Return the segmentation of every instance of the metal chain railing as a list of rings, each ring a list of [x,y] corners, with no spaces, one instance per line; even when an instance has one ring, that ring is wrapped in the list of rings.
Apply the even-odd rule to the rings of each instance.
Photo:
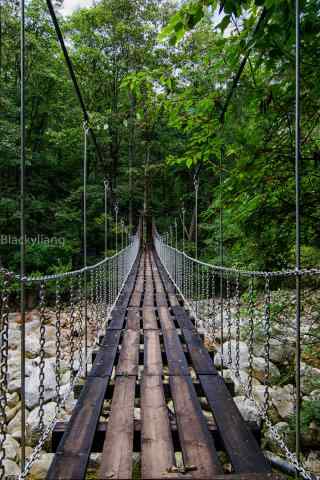
[[[224,368],[228,368],[237,381],[246,398],[252,401],[258,414],[269,430],[274,441],[279,445],[287,459],[304,479],[314,480],[313,476],[298,460],[296,454],[292,453],[284,440],[269,418],[271,374],[270,350],[272,309],[271,284],[273,278],[275,282],[288,281],[298,276],[308,278],[315,275],[319,278],[320,269],[292,270],[273,272],[251,271],[217,266],[195,259],[167,244],[165,235],[161,236],[154,230],[154,243],[158,255],[169,276],[195,319],[196,327],[203,330],[212,339],[217,350],[217,354],[221,360],[221,375]],[[263,398],[255,393],[253,385],[254,373],[254,358],[255,336],[261,331],[262,352],[260,359],[264,364],[260,374],[263,385]],[[248,355],[247,356],[246,375],[241,374],[241,354],[240,347],[242,327],[248,331],[247,340]],[[259,284],[262,291],[259,306],[255,302],[255,282]],[[212,280],[210,288],[202,286],[208,272]],[[181,265],[180,270],[184,275],[177,275],[176,264]],[[220,291],[217,297],[216,287],[220,280]],[[220,314],[220,331],[218,334],[217,322]],[[243,311],[247,316],[246,323],[243,322]],[[243,300],[243,294],[247,295],[247,301]],[[226,328],[226,338],[224,338],[224,324]]]
[[[36,278],[32,277],[22,279],[34,302],[38,298],[30,314],[31,318],[30,331],[34,338],[26,337],[26,346],[34,360],[25,358],[26,384],[27,409],[38,409],[37,428],[28,424],[28,410],[26,416],[26,423],[20,426],[26,434],[27,446],[35,445],[19,478],[26,478],[42,450],[57,421],[66,414],[63,410],[64,403],[73,390],[77,381],[86,374],[92,351],[99,342],[99,336],[103,334],[114,306],[135,261],[139,250],[140,240],[138,235],[131,237],[131,242],[123,250],[95,265],[76,271]],[[5,444],[8,421],[7,417],[8,407],[7,403],[8,393],[8,370],[11,365],[8,361],[9,341],[9,299],[14,287],[21,278],[2,269],[0,273],[0,435],[0,479],[5,478],[6,453]],[[28,378],[35,374],[37,378],[39,392],[35,392]],[[50,402],[55,402],[55,411],[52,419],[46,406]],[[67,371],[71,372],[69,378],[64,375]],[[86,316],[86,304],[89,310]],[[37,365],[36,370],[31,365]],[[88,346],[86,342],[88,336]]]
[[[39,352],[40,356],[39,367],[39,424],[38,428],[40,433],[42,433],[44,429],[44,414],[45,392],[45,372],[44,374],[45,366],[45,336],[46,332],[45,323],[45,285],[42,281],[40,289],[40,337]]]
[[[8,360],[9,338],[9,290],[11,278],[9,274],[5,274],[3,279],[3,286],[1,298],[1,306],[0,345],[0,478],[5,478],[5,472],[4,463],[6,455],[5,444],[7,432],[7,395],[8,373]]]

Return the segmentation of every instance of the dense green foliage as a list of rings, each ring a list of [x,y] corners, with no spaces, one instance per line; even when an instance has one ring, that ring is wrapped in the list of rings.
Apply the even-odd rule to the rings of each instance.
[[[281,268],[294,264],[294,206],[295,194],[294,171],[294,97],[295,91],[294,2],[286,0],[250,0],[235,1],[196,0],[185,2],[178,12],[175,2],[151,0],[104,0],[93,7],[77,11],[69,18],[60,20],[90,116],[103,156],[103,162],[99,161],[92,144],[89,153],[88,217],[89,221],[89,251],[91,262],[103,255],[104,214],[103,179],[109,177],[113,190],[110,201],[119,200],[121,215],[129,222],[131,205],[134,225],[144,203],[153,213],[161,231],[167,228],[175,216],[181,218],[181,205],[185,205],[190,252],[194,233],[194,211],[193,174],[199,167],[200,235],[202,257],[219,263],[219,210],[223,208],[226,263],[257,268]],[[29,244],[27,249],[28,271],[50,271],[80,264],[82,217],[81,213],[83,137],[82,117],[45,4],[42,0],[33,0],[28,4],[27,19],[27,230],[30,237],[40,234],[65,240],[52,246],[44,243]],[[319,177],[320,145],[319,131],[320,93],[319,88],[320,0],[305,0],[302,4],[302,95],[302,222],[303,266],[318,265],[320,257],[319,207],[320,185]],[[19,180],[19,46],[17,41],[19,30],[16,2],[5,0],[1,14],[0,168],[1,188],[0,213],[1,235],[17,236],[19,231],[18,196]],[[18,246],[1,245],[1,263],[14,269],[18,268]],[[110,254],[114,246],[114,231],[110,232]]]

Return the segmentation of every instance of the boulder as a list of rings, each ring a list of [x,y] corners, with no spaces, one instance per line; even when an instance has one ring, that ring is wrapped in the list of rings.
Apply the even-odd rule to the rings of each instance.
[[[253,357],[252,367],[253,369],[253,374],[254,378],[255,378],[261,382],[264,382],[265,376],[265,362],[264,358],[258,357]],[[269,363],[270,375],[269,383],[273,383],[274,381],[280,377],[280,372],[278,368],[271,362]]]
[[[320,401],[320,389],[318,389],[313,391],[312,391],[309,396],[310,400],[313,400]]]
[[[17,437],[13,434],[20,431],[21,427],[21,411],[20,409],[9,423],[7,429],[8,434],[9,434],[15,438]]]
[[[231,379],[234,384],[234,387],[235,395],[244,395],[244,391],[241,384],[248,385],[249,380],[249,376],[247,372],[245,370],[241,370],[239,371],[240,377],[240,379],[236,376],[234,372],[230,370],[224,370],[224,378],[227,379]],[[260,386],[260,382],[257,379],[253,378],[252,381],[252,385],[255,386]]]
[[[294,406],[293,385],[287,385],[283,387],[276,386],[270,389],[270,396],[272,403],[276,409],[282,419],[287,419],[294,414]]]
[[[314,390],[319,388],[320,382],[320,369],[318,369],[307,364],[303,362],[301,362],[301,389],[304,394],[308,395]]]
[[[15,351],[10,351],[8,358],[8,391],[9,393],[13,393],[18,392],[21,386],[21,381],[20,360],[20,356],[19,352]]]
[[[71,391],[69,395],[68,395],[64,404],[64,409],[66,413],[66,414],[71,415],[75,406],[77,401]],[[70,389],[70,385],[68,384],[64,385],[63,384],[60,391],[62,398]]]
[[[294,432],[290,430],[290,425],[286,422],[282,421],[275,424],[274,426],[278,432],[290,449],[294,449],[295,443],[295,437]],[[267,429],[264,436],[267,441],[268,448],[273,452],[281,455],[282,451],[278,444],[273,437],[269,429]]]
[[[33,410],[29,413],[26,423],[26,427],[28,440],[31,440],[33,445],[38,440],[40,435],[38,430],[39,422],[39,406]],[[55,416],[56,410],[56,405],[53,401],[44,405],[44,424],[47,426]]]
[[[238,396],[233,398],[244,420],[250,422],[255,422],[259,425],[261,423],[261,419],[259,414],[253,401],[249,399],[248,399],[244,396]]]
[[[19,402],[20,401],[19,396],[16,392],[12,392],[14,393],[8,393],[7,398],[7,403],[8,407],[12,408],[16,406]]]
[[[26,335],[29,335],[39,333],[40,325],[40,316],[38,315],[39,316],[35,316],[25,325]]]
[[[25,349],[27,358],[36,358],[39,354],[40,350],[39,335],[35,334],[27,336],[26,341]]]
[[[20,446],[18,442],[11,436],[7,435],[4,443],[5,453],[5,458],[11,460],[15,461],[19,459],[20,455]]]
[[[46,342],[55,342],[56,338],[56,329],[54,326],[50,325],[46,325],[46,333],[45,331]]]
[[[49,358],[51,357],[55,357],[56,355],[56,345],[54,341],[50,341],[46,343],[45,348],[45,356]]]
[[[5,459],[3,465],[4,463],[5,476],[6,478],[9,477],[15,478],[19,476],[20,472],[20,469],[16,463],[9,459]]]
[[[33,370],[31,376],[27,379],[26,384],[26,405],[29,410],[33,409],[39,402],[39,374],[40,370],[38,365]],[[53,367],[50,361],[45,360],[44,373],[44,384],[45,388],[44,397],[46,402],[47,402],[54,398],[56,394],[55,389],[56,385],[55,372]]]
[[[14,417],[21,407],[21,402],[18,403],[18,404],[11,408],[7,407],[6,410],[7,422],[10,422]]]
[[[11,350],[17,350],[19,347],[20,349],[21,338],[21,334],[19,330],[15,329],[9,328],[9,332],[8,339],[9,345]]]
[[[302,444],[304,448],[318,449],[320,444],[320,427],[315,421],[311,421],[308,427],[308,429],[302,431]]]
[[[306,468],[310,470],[313,473],[320,476],[320,451],[311,451],[309,454],[305,463]]]
[[[239,341],[239,366],[240,370],[248,368],[249,364],[249,356],[248,347],[245,342]],[[231,346],[231,353],[232,365],[235,366],[236,359],[237,343],[235,340],[231,340],[230,344]],[[225,342],[223,345],[225,364],[228,360],[228,356],[229,342]],[[214,358],[214,363],[216,367],[221,367],[221,357],[218,351]],[[227,364],[224,366],[227,368]]]
[[[34,480],[40,480],[45,479],[50,466],[53,459],[54,454],[42,452],[39,458],[33,465],[30,472],[30,477]]]
[[[270,338],[270,360],[276,364],[281,364],[291,361],[294,356],[295,352],[294,344],[287,339],[287,341],[282,341],[276,338]],[[264,348],[265,346],[263,342],[258,342],[254,344],[253,352],[256,357],[264,357]]]

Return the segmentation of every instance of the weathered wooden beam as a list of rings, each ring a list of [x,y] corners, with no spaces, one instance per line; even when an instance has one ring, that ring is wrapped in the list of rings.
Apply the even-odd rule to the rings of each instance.
[[[197,394],[200,397],[205,397],[204,393],[202,389],[201,384],[197,380],[193,380],[193,384]],[[231,379],[224,379],[225,383],[231,395],[234,396],[235,394],[235,389],[234,384]],[[114,382],[110,382],[107,389],[105,399],[108,400],[112,399],[113,394],[114,390]],[[168,401],[171,397],[169,383],[163,383],[165,397]],[[77,384],[74,388],[74,397],[77,399],[80,395],[81,391],[83,387],[83,384]],[[140,395],[140,382],[138,381],[136,385],[136,395],[139,399]]]
[[[92,453],[101,453],[103,448],[106,433],[108,426],[108,422],[99,422],[94,438],[92,449]],[[66,422],[58,422],[55,427],[52,434],[52,446],[51,444],[52,453],[55,453],[58,445],[67,427],[68,423]],[[134,420],[134,452],[140,452],[141,446],[141,420]],[[176,422],[174,419],[170,419],[170,425],[175,451],[181,451],[179,437]],[[218,449],[222,449],[223,446],[217,426],[208,422],[209,430],[213,438]],[[259,444],[261,441],[261,430],[258,424],[254,422],[246,422],[248,427],[256,439]]]

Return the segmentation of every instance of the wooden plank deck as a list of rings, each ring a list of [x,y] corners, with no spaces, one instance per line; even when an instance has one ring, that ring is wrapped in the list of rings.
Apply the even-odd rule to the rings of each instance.
[[[219,375],[187,311],[181,306],[171,281],[153,251],[147,250],[138,261],[113,312],[109,325],[70,420],[63,434],[47,477],[51,479],[81,480],[85,478],[91,451],[102,451],[102,458],[97,478],[130,479],[133,474],[133,452],[140,452],[140,478],[145,479],[167,479],[174,478],[223,480],[274,480],[278,477],[271,473],[270,465],[264,457],[250,429],[243,420],[224,381]],[[104,400],[112,391],[110,416],[104,423],[99,422]],[[225,473],[218,455],[218,449],[223,449],[233,467],[233,474]],[[211,421],[204,413],[199,397],[205,396],[213,417]],[[140,406],[141,420],[134,417],[135,406]],[[176,465],[176,452],[182,452],[182,464]],[[114,382],[109,386],[112,372],[116,372]]]

